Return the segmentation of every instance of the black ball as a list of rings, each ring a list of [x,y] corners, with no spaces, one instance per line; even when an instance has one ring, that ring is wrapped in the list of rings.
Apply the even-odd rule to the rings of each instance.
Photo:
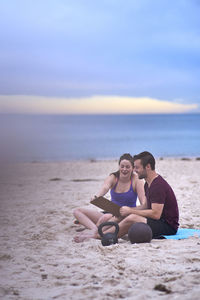
[[[128,235],[129,239],[132,244],[135,243],[148,243],[151,241],[152,237],[152,231],[149,225],[145,223],[140,222],[132,224],[128,231]]]

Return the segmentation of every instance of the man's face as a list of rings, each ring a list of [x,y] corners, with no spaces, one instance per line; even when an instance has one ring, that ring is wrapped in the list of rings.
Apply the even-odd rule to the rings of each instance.
[[[135,171],[138,175],[139,179],[146,179],[147,175],[146,168],[145,169],[141,163],[141,160],[139,159],[137,160],[135,160],[134,163],[134,169]]]

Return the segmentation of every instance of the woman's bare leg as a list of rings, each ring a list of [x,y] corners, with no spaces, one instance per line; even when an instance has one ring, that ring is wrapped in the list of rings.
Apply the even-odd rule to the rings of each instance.
[[[105,222],[114,222],[119,223],[122,219],[122,217],[116,217],[109,213],[107,213],[103,215],[98,221],[96,225],[97,225],[97,227],[101,224]],[[111,227],[112,226],[105,226],[102,228],[102,232],[106,231],[107,229]]]
[[[81,234],[74,237],[74,241],[78,243],[85,241],[92,238],[97,239],[101,238],[100,237],[98,233],[98,229],[94,230],[88,230],[85,232],[84,232]],[[102,223],[106,221],[109,221],[120,222],[121,218],[114,217],[110,214],[103,214],[103,215],[99,220],[96,225],[97,226]],[[105,226],[102,231],[105,232],[103,231],[109,230],[109,229],[114,226]]]
[[[99,219],[96,224],[97,227],[102,223],[109,221],[112,217],[112,214],[108,213],[103,213],[103,214]]]
[[[75,218],[79,221],[79,223],[83,225],[87,228],[93,230],[97,230],[97,226],[96,224],[98,221],[103,215],[103,213],[91,209],[83,208],[79,208],[75,210],[74,213]]]

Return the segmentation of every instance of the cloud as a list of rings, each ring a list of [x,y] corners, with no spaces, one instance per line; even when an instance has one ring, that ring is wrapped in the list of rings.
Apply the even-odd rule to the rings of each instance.
[[[193,111],[198,109],[198,105],[194,103],[190,104],[180,103],[180,101],[175,102],[142,97],[135,97],[109,96],[96,96],[81,98],[55,98],[36,96],[14,95],[0,95],[0,113],[22,113],[65,114],[117,114],[158,113],[184,113]]]
[[[141,97],[146,96],[155,99],[165,99],[172,100],[176,98],[189,99],[193,102],[200,101],[199,93],[200,61],[200,42],[199,31],[200,23],[198,1],[178,0],[171,5],[170,1],[147,0],[135,1],[127,0],[125,6],[124,1],[94,1],[90,0],[84,1],[79,0],[75,1],[51,0],[37,1],[13,0],[11,1],[1,1],[0,36],[1,49],[0,54],[0,94],[7,94],[40,95],[55,97],[81,97],[112,94]]]

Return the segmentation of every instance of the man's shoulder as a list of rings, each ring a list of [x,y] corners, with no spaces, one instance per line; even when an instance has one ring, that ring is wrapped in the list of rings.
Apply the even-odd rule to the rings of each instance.
[[[160,187],[161,188],[167,190],[172,187],[170,185],[166,180],[167,179],[165,179],[160,175],[159,174],[156,178],[155,182],[154,180],[154,185],[152,185],[156,188]]]
[[[160,175],[158,175],[153,181],[151,184],[150,188],[153,190],[155,189],[167,187],[168,185],[167,181]]]
[[[160,175],[158,174],[159,175],[155,178],[154,183],[157,184],[163,184],[167,183],[168,184],[166,180]]]

